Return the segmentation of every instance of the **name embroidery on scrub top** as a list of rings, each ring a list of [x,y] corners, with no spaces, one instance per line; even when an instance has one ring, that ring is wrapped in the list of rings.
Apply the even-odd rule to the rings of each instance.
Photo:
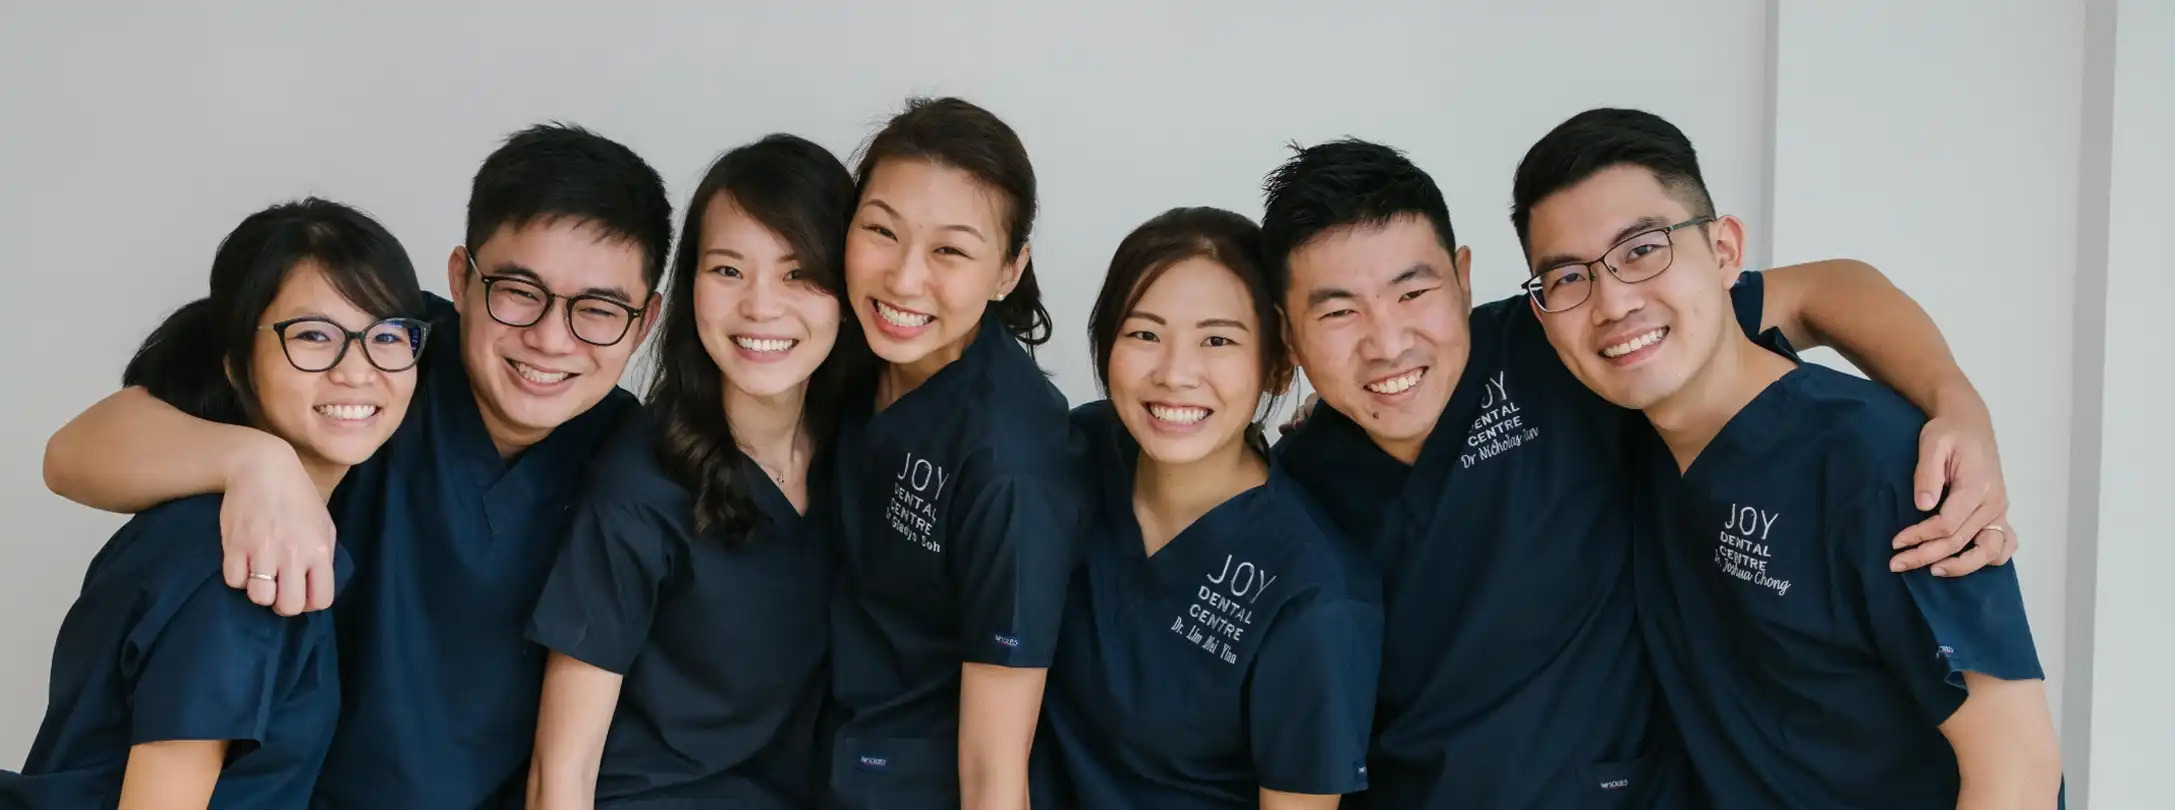
[[[907,541],[929,552],[940,553],[944,550],[942,540],[937,536],[938,504],[948,479],[946,471],[940,463],[910,450],[904,454],[885,513],[891,528]]]
[[[1219,571],[1205,575],[1194,601],[1171,624],[1172,631],[1226,664],[1235,665],[1239,659],[1238,645],[1243,642],[1254,621],[1253,607],[1278,578],[1274,574],[1250,561],[1241,560],[1234,554],[1227,554]]]

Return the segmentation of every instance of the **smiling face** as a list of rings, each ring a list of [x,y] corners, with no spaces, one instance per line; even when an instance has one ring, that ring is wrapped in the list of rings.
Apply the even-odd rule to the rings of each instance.
[[[1293,250],[1288,258],[1290,284],[1285,297],[1295,355],[1324,402],[1353,420],[1386,452],[1410,463],[1441,416],[1462,373],[1470,351],[1468,270],[1471,253],[1462,248],[1451,254],[1424,218],[1404,215],[1379,226],[1355,226],[1326,232]]]
[[[1144,454],[1162,465],[1181,465],[1245,452],[1244,435],[1265,393],[1263,342],[1249,289],[1232,271],[1211,259],[1196,257],[1176,263],[1154,278],[1124,318],[1109,356],[1107,375],[1110,402]]]
[[[1002,195],[965,172],[921,160],[891,159],[877,165],[866,184],[848,234],[844,261],[847,293],[875,355],[922,378],[959,356],[974,334],[991,301],[1012,290],[1030,253],[1024,246],[1017,257],[1006,256],[1009,243]]]
[[[1633,278],[1647,274],[1632,269],[1635,263],[1667,261],[1658,275],[1628,284],[1599,267],[1548,274],[1543,280],[1587,286],[1583,302],[1559,312],[1538,311],[1550,341],[1565,364],[1587,386],[1621,408],[1647,409],[1680,393],[1709,365],[1735,325],[1728,294],[1742,267],[1743,225],[1732,216],[1660,235],[1651,232],[1694,218],[1693,212],[1646,168],[1626,165],[1605,169],[1577,184],[1544,198],[1532,207],[1528,239],[1533,271],[1540,273],[1569,262],[1591,260],[1605,255],[1625,266],[1618,269]]]
[[[837,298],[814,282],[789,243],[733,202],[730,196],[720,192],[707,208],[702,221],[700,271],[692,293],[696,326],[702,345],[721,371],[725,384],[759,398],[803,388],[836,343],[842,312]]]
[[[470,255],[457,248],[449,260],[449,283],[460,318],[463,359],[488,431],[502,454],[509,455],[542,440],[551,431],[599,403],[617,384],[629,359],[654,322],[658,303],[643,280],[643,249],[625,240],[600,238],[594,228],[562,219],[500,229]],[[597,345],[575,336],[574,327],[593,337],[606,336],[617,323],[626,323],[622,338],[610,345]],[[521,322],[539,306],[545,311],[529,326],[510,326],[505,321]],[[570,302],[563,297],[585,294],[605,300]],[[545,302],[545,294],[561,297]]]
[[[349,343],[336,366],[321,372],[304,372],[288,361],[289,350],[304,356],[348,339],[325,322],[305,321],[286,327],[285,340],[293,346],[283,348],[281,335],[270,329],[258,329],[249,374],[262,427],[290,443],[317,480],[336,480],[345,469],[368,459],[392,434],[406,413],[418,374],[412,365],[400,372],[385,372],[370,363],[365,352],[389,350]],[[295,265],[258,322],[267,326],[301,318],[325,318],[344,331],[364,331],[380,320],[341,296],[314,262]],[[378,330],[365,337],[389,340],[402,334],[399,330]]]

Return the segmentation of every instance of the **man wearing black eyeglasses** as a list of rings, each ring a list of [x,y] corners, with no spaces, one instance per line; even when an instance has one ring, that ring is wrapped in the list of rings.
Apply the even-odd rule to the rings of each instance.
[[[1279,463],[1320,501],[1347,537],[1371,554],[1384,575],[1385,641],[1366,791],[1345,797],[1345,807],[1504,810],[1683,807],[1690,801],[1681,745],[1669,728],[1635,623],[1630,549],[1633,527],[1621,441],[1633,416],[1582,387],[1548,344],[1529,295],[1472,306],[1469,251],[1457,245],[1444,199],[1431,178],[1391,147],[1348,139],[1302,149],[1268,177],[1263,244],[1295,354],[1324,405],[1275,447]],[[2000,513],[1991,428],[1925,314],[1863,264],[1837,262],[1755,273],[1719,302],[1723,326],[1827,336],[1865,366],[1950,409],[1921,460],[1928,488],[1968,486],[1970,497],[1950,494],[1959,518],[1981,502]],[[1937,564],[1952,574],[2007,560],[2007,545],[1986,542],[1963,557],[1951,557],[1973,533],[1935,519],[1900,533],[1898,570]],[[1974,490],[1981,481],[1996,482],[1992,499]]]
[[[1573,374],[1608,401],[1646,416],[1630,440],[1638,494],[1632,555],[1639,627],[1671,719],[1685,741],[1700,792],[1716,807],[2054,808],[2061,802],[2059,753],[2016,572],[2006,566],[1950,578],[1890,570],[1891,537],[1926,516],[1913,497],[1913,464],[1925,415],[1893,391],[1852,375],[1799,362],[1778,329],[1750,339],[1733,322],[1728,290],[1742,271],[1744,223],[1714,209],[1689,139],[1662,118],[1634,110],[1596,109],[1569,118],[1532,147],[1516,174],[1513,218],[1533,271],[1527,289],[1551,344]]]
[[[338,602],[343,713],[311,806],[328,809],[462,810],[518,805],[525,789],[545,657],[524,635],[530,609],[555,557],[567,510],[587,461],[612,423],[637,403],[617,382],[658,313],[657,287],[668,250],[671,210],[660,176],[625,146],[578,128],[551,124],[519,131],[485,161],[472,182],[465,242],[447,258],[450,301],[440,299],[413,406],[397,433],[370,462],[353,470],[333,499],[357,573]],[[184,495],[222,491],[227,583],[285,615],[324,608],[331,602],[332,520],[288,445],[265,433],[193,419],[134,388],[108,397],[54,436],[47,449],[48,483],[62,496],[108,511],[131,512]]]

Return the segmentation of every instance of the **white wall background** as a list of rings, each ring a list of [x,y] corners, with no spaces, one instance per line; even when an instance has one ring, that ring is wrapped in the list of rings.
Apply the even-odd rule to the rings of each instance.
[[[128,353],[160,316],[201,292],[212,248],[242,215],[278,199],[316,193],[365,207],[404,240],[430,288],[443,291],[443,256],[459,238],[468,177],[504,133],[545,118],[583,123],[642,152],[683,198],[714,154],[774,130],[801,133],[846,155],[910,93],[962,94],[994,110],[1023,134],[1043,183],[1036,262],[1059,330],[1042,355],[1076,402],[1094,396],[1083,337],[1086,311],[1115,242],[1138,221],[1173,205],[1212,204],[1259,216],[1259,179],[1284,156],[1283,145],[1351,134],[1403,147],[1444,186],[1483,300],[1513,293],[1523,270],[1507,219],[1510,173],[1528,145],[1562,118],[1592,105],[1639,106],[1669,117],[1695,138],[1718,205],[1748,219],[1756,255],[1787,262],[1844,254],[1877,263],[1934,314],[1995,410],[2023,553],[2018,560],[2065,727],[2075,787],[2089,746],[2107,807],[2150,807],[2142,786],[2169,738],[2169,705],[2144,680],[2167,663],[2151,625],[2169,601],[2148,580],[2175,563],[2143,506],[2170,444],[2142,403],[2165,394],[2144,314],[2169,288],[2150,225],[2165,223],[2171,167],[2155,139],[2175,123],[2168,49],[2175,32],[2165,0],[2015,0],[1894,4],[1866,0],[1428,1],[1325,10],[1320,3],[848,3],[826,0],[645,9],[374,4],[368,16],[266,3],[203,9],[147,4],[5,4],[0,24],[0,264],[13,288],[17,351],[0,353],[7,424],[0,428],[0,506],[13,526],[0,568],[0,768],[19,764],[41,716],[50,642],[89,558],[120,520],[53,497],[40,482],[41,447],[54,428],[113,387]],[[2113,212],[2092,277],[2077,173],[2092,155],[2080,91],[2103,72],[2109,98]],[[2073,477],[2071,446],[2088,413],[2122,443]],[[2100,344],[2116,375],[2087,399],[2069,364]],[[2107,43],[2121,42],[2123,59],[2087,70],[2087,1],[2099,15]],[[2106,334],[2086,341],[2078,289],[2108,287]],[[2153,706],[2158,714],[2107,719],[2109,696]],[[2161,454],[2129,452],[2139,431],[2154,431]]]

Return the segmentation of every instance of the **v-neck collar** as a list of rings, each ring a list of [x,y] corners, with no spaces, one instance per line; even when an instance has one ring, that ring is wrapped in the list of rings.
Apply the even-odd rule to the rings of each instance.
[[[861,406],[870,412],[869,423],[874,429],[895,422],[913,423],[916,419],[941,417],[941,414],[924,414],[919,412],[931,408],[942,408],[953,402],[955,390],[971,381],[1008,346],[1017,351],[1016,343],[993,310],[985,314],[977,329],[976,335],[958,358],[939,369],[920,385],[898,397],[880,411],[875,409],[875,398],[884,369],[878,366],[868,378],[867,395]]]

